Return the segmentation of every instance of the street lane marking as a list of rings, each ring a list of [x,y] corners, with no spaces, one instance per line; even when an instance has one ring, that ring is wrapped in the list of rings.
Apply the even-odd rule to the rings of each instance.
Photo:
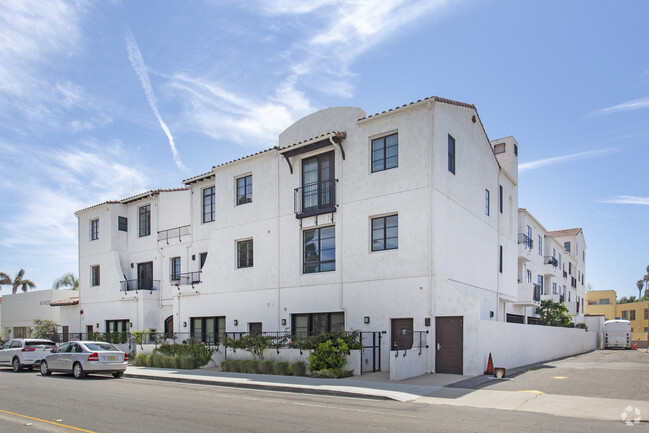
[[[552,378],[562,380],[564,379],[568,379],[568,377],[562,376],[556,376]]]
[[[11,415],[24,418],[41,422],[58,426],[66,428],[77,431],[88,433],[98,433],[93,431],[92,431],[74,427],[59,423],[45,420],[20,414],[15,413],[3,410],[0,410],[0,412]]]
[[[540,394],[544,394],[544,392],[536,390],[522,390],[517,392],[527,393]]]

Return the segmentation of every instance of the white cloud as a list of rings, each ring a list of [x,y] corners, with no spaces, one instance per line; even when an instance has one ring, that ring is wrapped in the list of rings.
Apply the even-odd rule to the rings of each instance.
[[[146,67],[137,43],[129,29],[125,37],[130,62],[140,81],[146,97],[160,125],[168,139],[176,166],[180,169],[186,171],[186,168],[181,160],[175,145],[173,137],[168,127],[162,118],[159,112],[156,98],[151,85]]]
[[[647,108],[649,107],[649,96],[647,97],[641,98],[629,101],[596,111],[593,115],[604,114],[608,114],[623,111],[629,111]]]
[[[609,148],[607,149],[603,149],[583,152],[549,158],[519,164],[518,168],[519,172],[527,171],[551,165],[561,164],[562,163],[600,156],[614,152],[616,149]]]
[[[621,204],[626,204],[645,205],[649,206],[649,197],[642,197],[632,196],[620,195],[615,198],[601,201],[602,203]]]

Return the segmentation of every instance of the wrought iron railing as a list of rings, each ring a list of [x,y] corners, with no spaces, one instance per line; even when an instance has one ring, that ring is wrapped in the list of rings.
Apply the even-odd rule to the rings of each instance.
[[[423,348],[428,348],[427,335],[429,331],[405,331],[394,336],[391,350],[398,352],[400,350],[419,349],[419,354],[421,354]]]
[[[160,281],[146,278],[144,279],[140,279],[126,280],[120,281],[121,286],[121,290],[125,292],[132,291],[137,291],[141,290],[148,291],[155,291],[159,290],[160,286]]]
[[[555,268],[558,267],[558,261],[555,257],[551,256],[545,256],[544,258],[544,262],[545,264],[549,264],[555,267]]]
[[[532,249],[533,247],[533,240],[525,234],[518,234],[518,244],[522,244],[527,248]]]
[[[542,301],[541,300],[542,288],[540,285],[533,283],[533,301],[538,302]]]
[[[333,179],[305,185],[294,190],[294,207],[296,218],[301,218],[318,214],[332,212],[336,210],[336,185],[337,179]]]
[[[185,285],[193,285],[201,283],[201,271],[197,271],[193,272],[174,274],[170,274],[170,282],[176,286]]]
[[[182,237],[184,236],[186,237],[191,235],[191,225],[185,225],[187,226],[182,226],[166,230],[158,231],[158,241],[166,241],[167,244],[169,244],[169,240],[177,239],[180,242],[182,242]]]

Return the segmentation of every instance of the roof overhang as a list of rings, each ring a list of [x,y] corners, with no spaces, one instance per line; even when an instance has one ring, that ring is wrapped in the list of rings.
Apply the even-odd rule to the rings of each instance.
[[[331,133],[324,134],[318,137],[307,140],[278,150],[281,155],[285,158],[289,166],[291,173],[294,173],[289,158],[306,153],[329,147],[335,147],[336,145],[340,147],[343,158],[344,160],[345,158],[344,150],[342,146],[342,141],[346,136],[346,132],[329,132]]]

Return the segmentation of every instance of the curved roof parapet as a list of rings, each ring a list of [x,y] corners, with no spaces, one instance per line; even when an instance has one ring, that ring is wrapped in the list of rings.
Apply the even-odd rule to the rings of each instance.
[[[321,110],[306,116],[292,124],[279,135],[279,148],[284,148],[291,145],[302,142],[314,137],[319,137],[332,131],[343,131],[350,130],[352,126],[356,125],[358,119],[366,116],[366,112],[360,108],[356,107],[334,107]]]

